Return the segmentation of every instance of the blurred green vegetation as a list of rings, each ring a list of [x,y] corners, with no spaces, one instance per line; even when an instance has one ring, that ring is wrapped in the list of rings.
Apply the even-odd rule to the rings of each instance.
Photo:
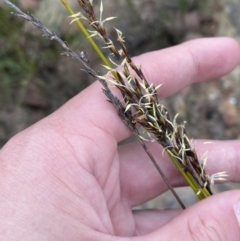
[[[39,71],[42,55],[47,55],[49,59],[56,60],[56,54],[51,49],[47,49],[43,53],[41,50],[42,45],[38,45],[39,49],[33,49],[29,46],[24,44],[26,37],[30,40],[39,42],[40,43],[45,41],[43,40],[40,41],[30,34],[24,33],[23,30],[24,22],[20,20],[11,14],[5,8],[0,8],[0,43],[1,41],[0,56],[1,61],[0,64],[0,71],[1,75],[0,84],[1,91],[0,100],[0,105],[2,104],[6,105],[8,101],[16,102],[14,103],[19,105],[22,97],[20,92],[24,92],[35,74]]]
[[[12,10],[6,7],[0,9],[0,42],[1,46],[0,51],[0,71],[1,75],[0,80],[0,107],[8,104],[21,105],[23,98],[30,83],[35,81],[50,101],[53,96],[53,91],[51,87],[56,87],[56,83],[52,83],[52,81],[58,81],[54,77],[59,59],[61,58],[61,47],[57,44],[41,36],[41,32],[37,30],[35,33],[24,30],[25,22],[10,13]],[[82,38],[80,35],[76,35],[67,33],[60,36],[67,42],[76,45],[76,42],[81,42]],[[70,90],[64,89],[64,94],[68,96],[63,100],[65,101],[77,93],[75,86],[69,86]],[[59,83],[61,89],[61,83]]]
[[[36,67],[32,59],[27,56],[25,52],[21,47],[19,43],[21,38],[21,34],[23,26],[23,23],[21,22],[15,17],[10,14],[4,9],[0,7],[0,41],[1,45],[0,52],[0,71],[1,75],[0,84],[1,92],[0,99],[1,103],[4,99],[10,100],[12,95],[11,88],[16,86],[20,86],[25,83],[23,83],[24,76],[31,73]]]
[[[204,10],[206,5],[206,1],[204,0],[201,1],[197,0],[190,0],[192,1],[186,0],[178,0],[177,2],[177,6],[182,15],[184,15],[186,12],[193,11],[197,10],[200,11]]]

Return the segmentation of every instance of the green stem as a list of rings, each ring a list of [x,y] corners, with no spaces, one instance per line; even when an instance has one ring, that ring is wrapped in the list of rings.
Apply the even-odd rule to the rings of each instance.
[[[190,185],[194,192],[200,200],[201,200],[207,197],[211,196],[211,195],[208,190],[204,187],[200,187],[199,185],[190,173],[184,170],[183,169],[181,165],[180,165],[178,161],[172,154],[170,150],[167,150],[167,152],[169,156],[177,168],[188,183]]]
[[[86,37],[94,49],[95,51],[101,59],[104,64],[109,67],[111,67],[111,65],[110,63],[104,55],[101,50],[95,42],[91,37],[90,35],[82,23],[78,18],[76,21],[76,22],[78,26]],[[68,0],[61,0],[62,3],[66,9],[69,13],[70,15],[74,15],[75,14],[71,7],[69,5],[67,1]]]

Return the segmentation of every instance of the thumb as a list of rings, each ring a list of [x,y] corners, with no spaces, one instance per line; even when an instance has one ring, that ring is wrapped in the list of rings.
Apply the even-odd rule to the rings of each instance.
[[[145,236],[143,240],[151,240],[153,241],[158,240],[173,241],[171,240],[197,241],[201,240],[208,241],[233,241],[240,240],[240,191],[229,191],[221,194],[217,194],[202,201],[192,206],[184,211],[162,227],[162,228],[152,233]]]

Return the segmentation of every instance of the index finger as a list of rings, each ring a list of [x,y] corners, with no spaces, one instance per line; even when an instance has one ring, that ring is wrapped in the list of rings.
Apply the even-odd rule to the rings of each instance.
[[[147,53],[134,58],[135,64],[141,64],[143,72],[150,84],[153,83],[154,85],[163,84],[159,91],[160,97],[165,97],[174,93],[192,83],[204,81],[220,77],[226,74],[236,67],[239,62],[240,56],[240,49],[238,44],[235,40],[228,38],[210,38],[208,39],[201,39],[187,42],[177,46],[163,50]],[[128,137],[131,134],[128,128],[117,115],[115,108],[106,101],[106,97],[102,93],[100,83],[96,82],[63,106],[64,114],[74,118],[71,124],[69,118],[67,122],[76,127],[75,129],[79,127],[79,120],[85,119],[96,127],[104,131],[112,137],[118,142]]]
[[[136,63],[142,63],[142,68],[146,78],[150,83],[154,83],[155,85],[162,84],[161,88],[159,90],[160,97],[166,97],[173,94],[192,83],[201,82],[221,77],[234,69],[240,63],[240,46],[236,41],[230,38],[209,38],[205,39],[200,39],[186,42],[180,45],[162,50],[141,55],[136,58]]]

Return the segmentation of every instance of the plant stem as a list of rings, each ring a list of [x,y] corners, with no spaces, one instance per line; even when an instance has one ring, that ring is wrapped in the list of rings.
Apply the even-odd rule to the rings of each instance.
[[[110,63],[104,55],[101,50],[92,38],[80,20],[76,18],[76,22],[78,26],[83,33],[87,38],[90,43],[94,49],[95,51],[101,59],[104,64],[109,67],[111,67],[111,65]],[[66,9],[69,13],[70,15],[74,15],[75,14],[71,7],[69,5],[67,1],[68,0],[61,0],[62,3]]]
[[[201,200],[212,195],[211,194],[205,187],[200,187],[200,186],[193,177],[192,174],[185,170],[183,170],[182,166],[181,166],[176,158],[172,155],[171,151],[167,150],[166,150],[168,155],[171,159],[177,168],[188,183],[194,192],[200,200]]]
[[[164,173],[156,161],[147,147],[140,137],[138,133],[137,134],[135,130],[135,133],[138,138],[140,143],[154,165],[157,170],[172,193],[178,202],[179,204],[182,208],[182,209],[186,209],[185,205],[183,203],[178,195],[172,186]]]

